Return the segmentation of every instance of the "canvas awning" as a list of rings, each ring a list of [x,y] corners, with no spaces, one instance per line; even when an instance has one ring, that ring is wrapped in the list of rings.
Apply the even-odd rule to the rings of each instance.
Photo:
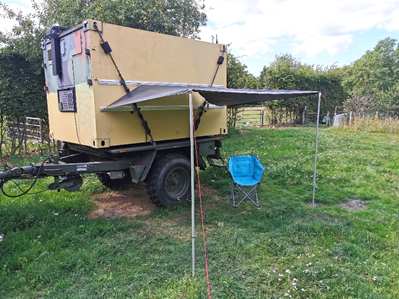
[[[118,107],[129,105],[164,97],[183,94],[187,94],[192,91],[197,92],[202,96],[210,103],[219,106],[232,106],[244,104],[252,104],[270,100],[291,98],[310,95],[318,94],[318,91],[283,90],[265,90],[243,89],[235,89],[215,87],[176,86],[158,85],[141,85],[113,103],[107,106],[105,110],[111,110]]]
[[[314,174],[312,208],[314,208],[316,169],[318,131],[318,126],[320,111],[320,107],[321,93],[317,91],[281,90],[262,90],[240,89],[232,89],[216,87],[175,86],[161,85],[141,85],[110,105],[102,109],[102,111],[111,111],[120,107],[139,103],[159,98],[176,95],[185,94],[189,94],[189,110],[190,136],[191,186],[191,204],[192,238],[192,258],[193,278],[195,274],[195,194],[194,190],[195,186],[194,179],[195,181],[194,144],[193,101],[191,92],[197,92],[202,96],[210,103],[219,106],[232,106],[246,104],[251,104],[270,100],[292,98],[303,96],[319,94],[317,119],[315,161],[314,166]]]

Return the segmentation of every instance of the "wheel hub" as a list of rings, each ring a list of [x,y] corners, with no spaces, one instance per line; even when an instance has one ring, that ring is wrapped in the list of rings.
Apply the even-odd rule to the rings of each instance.
[[[180,197],[186,192],[187,187],[188,177],[185,171],[181,169],[176,169],[169,174],[166,179],[166,190],[169,195],[178,199]]]

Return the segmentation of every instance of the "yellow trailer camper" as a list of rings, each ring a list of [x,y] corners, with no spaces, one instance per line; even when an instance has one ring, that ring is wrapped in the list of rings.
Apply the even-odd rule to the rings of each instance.
[[[126,94],[118,72],[122,75],[130,91],[141,85],[160,84],[166,86],[212,86],[226,87],[226,63],[217,64],[219,57],[224,56],[226,49],[225,45],[216,44],[113,25],[97,21],[89,20],[74,28],[53,27],[52,36],[43,43],[43,47],[50,129],[53,138],[67,142],[97,148],[105,148],[115,146],[148,142],[149,138],[137,113],[132,115],[132,106],[122,107],[115,109],[103,109]],[[174,140],[189,138],[188,93],[150,101],[138,106],[143,117],[147,123],[154,141]],[[201,123],[196,133],[198,137],[226,134],[226,108],[218,106],[207,106],[207,112],[202,115]],[[193,93],[193,103],[196,108],[195,115],[199,115],[204,99],[200,94]],[[103,48],[104,41],[111,52],[107,53]]]

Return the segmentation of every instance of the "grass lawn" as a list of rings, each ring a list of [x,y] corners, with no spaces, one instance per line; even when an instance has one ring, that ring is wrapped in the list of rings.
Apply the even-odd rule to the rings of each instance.
[[[222,151],[223,156],[253,154],[258,156],[266,169],[259,191],[260,209],[247,201],[233,209],[230,199],[230,181],[224,170],[211,168],[201,172],[210,281],[212,298],[399,298],[399,179],[399,139],[397,135],[357,132],[324,128],[320,130],[316,200],[317,206],[311,211],[315,128],[302,128],[260,129],[248,129],[243,133],[232,131],[224,140]],[[48,192],[17,198],[0,197],[0,234],[4,234],[4,241],[0,243],[0,298],[208,298],[199,211],[197,215],[196,263],[198,276],[191,278],[191,241],[190,202],[185,202],[169,209],[153,208],[134,217],[110,218],[88,217],[101,197],[117,198],[126,191],[112,192],[101,185],[94,176],[87,176],[80,192]],[[131,198],[137,209],[149,206],[144,185],[138,185]],[[39,181],[32,192],[44,190],[52,179]],[[21,192],[13,183],[6,185],[7,192]]]

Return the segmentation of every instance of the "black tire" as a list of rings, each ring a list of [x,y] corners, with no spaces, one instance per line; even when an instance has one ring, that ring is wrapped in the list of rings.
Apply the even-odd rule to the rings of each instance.
[[[160,207],[170,207],[181,201],[190,199],[191,189],[191,168],[190,161],[185,156],[178,154],[169,154],[154,162],[146,180],[147,188],[147,193],[154,204]]]
[[[121,179],[111,179],[107,173],[96,173],[97,177],[99,180],[104,186],[109,188],[113,190],[118,189],[120,189],[122,187],[130,184],[133,185],[131,179],[131,177],[129,171],[125,171],[125,176]]]

